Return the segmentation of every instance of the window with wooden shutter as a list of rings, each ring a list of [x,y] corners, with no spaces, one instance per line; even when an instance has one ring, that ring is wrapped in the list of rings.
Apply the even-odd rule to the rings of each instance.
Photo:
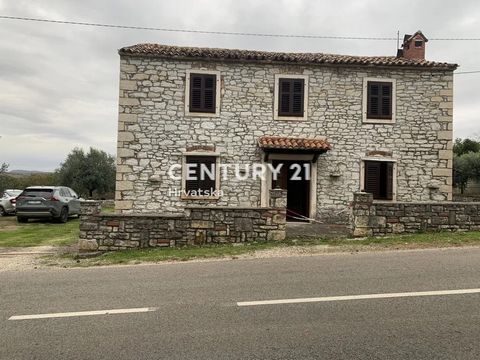
[[[364,186],[364,191],[373,194],[373,198],[377,200],[393,200],[393,177],[394,163],[386,161],[365,161]]]
[[[368,81],[367,88],[367,119],[381,119],[392,120],[392,82],[380,82]]]
[[[208,192],[211,196],[216,189],[216,156],[186,156],[185,163],[190,172],[188,176],[185,172],[185,191],[190,194],[195,193],[197,197],[203,193]],[[202,172],[202,165],[207,170]]]
[[[278,85],[278,115],[281,116],[304,117],[304,97],[305,79],[284,78],[280,78]]]
[[[189,112],[210,113],[216,113],[216,74],[208,74],[190,73],[190,83],[189,106]]]

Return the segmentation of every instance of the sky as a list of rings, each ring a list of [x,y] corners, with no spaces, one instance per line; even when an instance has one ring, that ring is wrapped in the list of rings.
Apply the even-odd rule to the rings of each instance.
[[[374,41],[280,38],[195,34],[87,27],[0,19],[0,162],[10,163],[10,170],[19,169],[50,171],[58,167],[72,149],[95,147],[115,155],[116,142],[119,72],[118,48],[139,43],[150,42],[174,45],[235,48],[295,52],[319,52],[358,55],[396,55],[396,41]],[[480,38],[480,2],[473,0],[452,1],[436,0],[419,1],[415,0],[388,1],[382,0],[335,1],[315,0],[241,0],[134,0],[0,0],[0,15],[42,18],[47,19],[182,29],[196,29],[213,31],[379,37],[396,37],[397,32],[410,34],[420,29],[429,38]],[[454,85],[454,137],[480,137],[480,73],[456,75]],[[480,70],[480,41],[432,41],[427,42],[427,59],[461,64],[457,71]]]

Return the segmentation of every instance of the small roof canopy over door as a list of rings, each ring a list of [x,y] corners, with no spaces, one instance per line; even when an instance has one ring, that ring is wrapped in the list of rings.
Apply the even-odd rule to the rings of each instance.
[[[263,136],[258,139],[259,147],[265,152],[265,161],[268,161],[269,154],[274,153],[306,154],[313,154],[312,160],[314,163],[318,159],[318,155],[323,154],[332,148],[325,138],[297,138],[273,136]]]

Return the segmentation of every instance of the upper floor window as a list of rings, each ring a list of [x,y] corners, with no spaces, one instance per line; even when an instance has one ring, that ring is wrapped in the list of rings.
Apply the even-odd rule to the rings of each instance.
[[[186,114],[193,116],[219,116],[220,88],[220,77],[219,72],[213,71],[195,70],[187,71],[186,88]]]
[[[368,81],[368,94],[367,115],[369,119],[392,119],[392,82],[378,82]]]
[[[365,79],[364,86],[364,107],[363,111],[364,113],[363,122],[370,123],[395,123],[395,80],[377,79]]]
[[[284,75],[280,74],[275,76],[275,93],[274,114],[274,118],[280,120],[286,120],[290,119],[297,120],[302,120],[306,119],[307,115],[308,81],[308,77],[301,75]]]

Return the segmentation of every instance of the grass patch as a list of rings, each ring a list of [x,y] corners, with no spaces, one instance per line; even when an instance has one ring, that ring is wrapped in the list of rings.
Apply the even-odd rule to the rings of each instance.
[[[117,251],[105,253],[95,258],[80,260],[77,264],[72,255],[66,255],[61,259],[50,258],[50,262],[54,261],[57,265],[59,260],[67,266],[88,266],[150,262],[152,263],[166,261],[186,261],[194,259],[223,258],[234,258],[241,255],[259,253],[263,251],[284,248],[295,248],[304,253],[339,252],[344,252],[393,249],[402,249],[480,245],[480,232],[459,232],[455,233],[445,232],[437,232],[433,233],[426,233],[376,238],[372,237],[360,239],[334,238],[292,238],[282,242],[258,243],[254,242],[237,245],[227,244],[196,246],[189,246],[178,248],[165,248]]]
[[[0,218],[0,247],[25,247],[51,245],[66,246],[74,244],[78,241],[79,233],[79,218],[70,219],[66,224],[55,223],[49,220],[31,220],[25,224],[18,223],[15,216],[5,216]],[[107,213],[114,213],[114,207],[102,207],[102,212]]]
[[[109,207],[110,206],[102,206],[101,212],[104,213],[114,213],[115,209],[113,206]]]
[[[32,220],[28,223],[24,224],[17,223],[15,216],[0,217],[0,247],[23,247],[47,245],[70,245],[78,242],[79,230],[79,219],[71,219],[65,224],[53,223],[46,220]]]
[[[429,232],[413,234],[387,236],[381,237],[371,237],[356,239],[339,238],[326,240],[321,242],[332,246],[354,246],[389,247],[397,245],[433,245],[437,246],[474,245],[480,245],[480,231],[473,231],[471,232]],[[305,238],[304,241],[309,242]]]

